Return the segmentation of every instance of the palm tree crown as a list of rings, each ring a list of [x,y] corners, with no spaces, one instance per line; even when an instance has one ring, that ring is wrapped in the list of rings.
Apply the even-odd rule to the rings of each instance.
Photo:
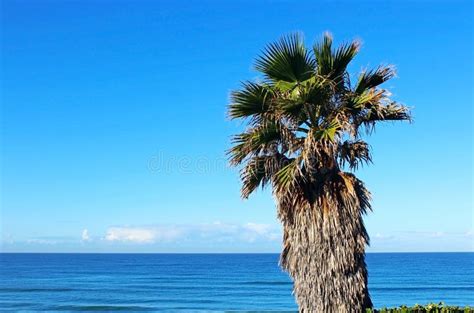
[[[335,50],[332,46],[332,37],[326,33],[322,41],[314,46],[311,52],[305,47],[299,35],[290,35],[268,46],[261,57],[256,61],[255,68],[263,74],[264,79],[260,82],[244,82],[241,89],[232,93],[229,114],[232,119],[241,118],[248,120],[248,130],[233,137],[233,147],[229,150],[231,165],[246,164],[241,173],[243,185],[241,194],[245,199],[259,186],[264,186],[271,181],[275,191],[282,195],[289,191],[293,196],[303,191],[305,185],[317,182],[321,177],[330,172],[338,171],[347,165],[350,170],[354,170],[362,163],[371,162],[370,146],[361,138],[361,128],[368,134],[373,130],[376,123],[380,121],[409,120],[410,116],[406,107],[390,99],[388,91],[378,87],[395,75],[394,69],[390,66],[380,66],[373,70],[362,72],[359,76],[356,83],[352,83],[347,69],[348,65],[358,53],[360,45],[357,41],[342,45]]]

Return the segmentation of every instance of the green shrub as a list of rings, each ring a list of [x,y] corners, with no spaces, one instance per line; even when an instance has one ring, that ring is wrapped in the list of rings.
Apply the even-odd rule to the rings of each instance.
[[[425,305],[416,305],[412,307],[402,306],[395,308],[368,309],[367,309],[366,313],[474,313],[474,307],[470,307],[448,306],[441,302],[441,303],[437,304],[433,303]]]

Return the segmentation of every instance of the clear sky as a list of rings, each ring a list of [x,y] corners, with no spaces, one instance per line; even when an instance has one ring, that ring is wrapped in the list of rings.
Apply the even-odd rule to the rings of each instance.
[[[238,170],[227,167],[224,151],[230,147],[230,136],[243,128],[243,124],[226,119],[226,108],[231,90],[238,88],[241,81],[258,77],[251,64],[266,44],[289,32],[302,31],[309,46],[326,31],[332,32],[336,43],[358,38],[363,42],[362,50],[350,70],[356,71],[382,63],[395,64],[399,76],[386,84],[395,99],[413,108],[414,123],[386,124],[371,137],[374,164],[358,172],[372,192],[374,211],[365,219],[372,239],[369,251],[474,251],[472,186],[473,168],[473,7],[471,1],[318,2],[273,1],[19,1],[5,0],[1,8],[1,81],[1,251],[114,252],[279,252],[281,232],[270,190],[259,192],[245,202],[240,199]]]

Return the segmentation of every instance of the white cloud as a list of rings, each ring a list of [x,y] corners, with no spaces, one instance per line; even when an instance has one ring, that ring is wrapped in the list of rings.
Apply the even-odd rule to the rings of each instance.
[[[229,223],[216,222],[208,224],[153,226],[123,226],[111,227],[107,230],[104,240],[111,242],[124,242],[145,244],[160,243],[169,243],[184,242],[189,243],[203,241],[208,243],[217,242],[245,242],[268,241],[276,241],[281,237],[279,231],[274,229],[271,225],[266,224],[248,223],[242,225]]]
[[[267,234],[269,231],[271,227],[270,225],[266,224],[248,223],[243,226],[244,228],[245,229],[258,234],[263,235]]]
[[[243,223],[229,223],[218,221],[211,223],[192,224],[150,225],[117,225],[106,228],[100,236],[93,236],[87,228],[83,228],[78,239],[78,234],[70,236],[49,235],[30,238],[14,238],[10,235],[2,234],[0,241],[1,248],[7,251],[64,251],[64,249],[82,251],[138,251],[157,252],[161,251],[180,252],[202,252],[206,251],[219,252],[233,252],[248,251],[257,252],[268,251],[277,252],[281,247],[281,228],[277,223],[267,224],[253,222]],[[396,231],[380,230],[371,234],[372,239],[369,251],[373,252],[432,251],[474,251],[474,233],[473,228],[451,232],[443,229],[439,230]]]
[[[151,230],[140,228],[113,227],[113,228],[108,229],[105,239],[108,241],[127,241],[141,243],[153,242],[155,237],[153,229]]]
[[[248,223],[242,226],[244,231],[242,236],[249,242],[254,242],[259,239],[264,239],[268,241],[275,241],[280,239],[280,234],[278,231],[274,230],[272,226],[267,224]]]
[[[82,241],[89,241],[91,240],[88,229],[84,229],[82,232],[82,233],[81,237]]]
[[[182,232],[178,228],[172,227],[112,227],[107,230],[105,238],[108,241],[132,242],[137,243],[144,243],[163,242],[171,241],[180,237]]]

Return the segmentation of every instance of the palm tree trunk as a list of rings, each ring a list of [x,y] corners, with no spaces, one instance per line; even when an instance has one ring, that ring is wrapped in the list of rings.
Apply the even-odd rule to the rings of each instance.
[[[342,201],[340,196],[338,201],[323,199],[329,205],[327,210],[323,209],[324,205],[320,198],[315,205],[297,209],[290,214],[283,208],[279,207],[279,216],[284,228],[283,249],[280,261],[281,266],[289,273],[294,282],[294,293],[300,311],[305,313],[364,312],[366,308],[372,307],[367,284],[367,272],[365,260],[365,247],[368,243],[368,237],[363,222],[362,216],[365,212],[365,204],[370,194],[362,186],[361,191],[367,194],[347,198]],[[361,200],[359,196],[368,197]],[[351,194],[358,194],[357,190]]]

